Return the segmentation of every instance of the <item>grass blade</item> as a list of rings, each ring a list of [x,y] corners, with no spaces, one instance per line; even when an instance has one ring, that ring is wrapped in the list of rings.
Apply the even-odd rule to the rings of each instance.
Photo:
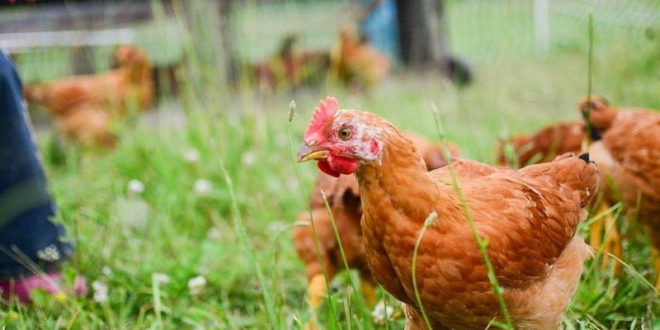
[[[412,279],[413,288],[415,295],[416,302],[419,308],[425,323],[428,329],[432,329],[431,323],[425,310],[422,303],[417,283],[416,276],[417,263],[418,251],[420,245],[423,237],[427,229],[434,224],[438,216],[435,211],[430,213],[428,217],[425,219],[424,224],[418,236],[413,250],[412,269],[411,273]]]

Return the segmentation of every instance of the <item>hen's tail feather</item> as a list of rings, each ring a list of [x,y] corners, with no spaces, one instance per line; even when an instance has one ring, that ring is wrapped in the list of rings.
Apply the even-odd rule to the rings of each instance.
[[[583,161],[588,164],[592,161],[590,161],[589,153],[584,153],[580,155],[579,158],[583,160]]]
[[[581,206],[584,207],[590,204],[591,201],[594,197],[596,195],[599,183],[599,176],[597,164],[591,160],[588,153],[584,153],[574,158],[572,157],[568,159],[574,164],[568,164],[568,172],[565,178],[568,184],[581,194]],[[575,160],[579,159],[583,162],[576,163],[575,161],[571,161],[571,158]]]
[[[579,193],[580,202],[583,207],[589,204],[592,199],[596,195],[599,182],[598,165],[591,160],[587,152],[579,156],[572,154],[566,154],[558,156],[553,162],[529,166],[519,170],[528,175],[535,177],[550,175],[561,187],[570,189],[565,193]]]

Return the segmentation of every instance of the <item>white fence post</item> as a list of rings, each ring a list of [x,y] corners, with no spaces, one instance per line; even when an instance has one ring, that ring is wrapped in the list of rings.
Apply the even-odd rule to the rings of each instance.
[[[550,42],[549,17],[549,0],[534,0],[534,31],[536,46],[537,53],[544,56],[548,54],[549,50]]]

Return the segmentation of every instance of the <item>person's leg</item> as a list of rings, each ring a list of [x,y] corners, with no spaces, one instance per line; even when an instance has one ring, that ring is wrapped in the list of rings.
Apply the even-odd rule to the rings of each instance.
[[[24,302],[28,302],[29,292],[35,287],[41,287],[51,292],[60,291],[57,284],[60,280],[57,270],[58,265],[72,254],[72,246],[62,240],[65,232],[63,227],[52,222],[55,212],[55,206],[47,191],[47,182],[34,144],[32,140],[22,101],[22,85],[14,67],[4,54],[0,53],[0,288],[5,299],[16,297]]]

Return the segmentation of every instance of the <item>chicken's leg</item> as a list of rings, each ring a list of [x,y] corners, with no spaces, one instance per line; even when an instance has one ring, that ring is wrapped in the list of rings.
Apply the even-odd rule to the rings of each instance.
[[[365,300],[366,306],[372,307],[376,304],[377,298],[377,289],[376,285],[370,277],[363,276],[361,279],[361,291]]]
[[[653,246],[652,245],[651,250],[654,268],[655,270],[655,288],[660,291],[660,248]]]
[[[607,257],[603,259],[601,266],[603,269],[607,268],[609,263],[613,262],[613,271],[615,276],[620,276],[623,269],[623,264],[618,260],[623,260],[622,244],[621,237],[616,221],[611,213],[610,215],[606,216],[604,220],[605,224],[605,244],[604,253]],[[610,254],[616,257],[616,259],[611,257]]]
[[[323,274],[316,274],[309,280],[307,288],[307,293],[309,301],[310,307],[314,313],[315,309],[320,305],[323,299],[327,292],[327,285]],[[319,328],[317,322],[316,317],[314,316],[310,320],[305,326],[305,330],[315,330]]]
[[[320,304],[323,298],[327,292],[327,287],[325,279],[323,274],[317,274],[312,277],[308,284],[308,290],[307,290],[310,306],[311,308],[316,309]]]
[[[602,257],[601,269],[607,269],[611,262],[615,276],[619,276],[622,271],[622,264],[614,258],[611,257],[610,254],[622,260],[623,256],[622,247],[621,236],[617,225],[616,220],[612,214],[608,214],[603,218],[591,224],[589,230],[590,234],[589,241],[592,248],[597,251],[600,251],[602,244],[603,259]],[[598,209],[599,214],[607,211],[608,207],[607,203],[601,202]]]
[[[604,224],[603,223],[603,219],[599,219],[598,221],[592,223],[589,227],[589,243],[591,247],[594,251],[598,251],[600,248],[602,240],[602,233]]]

